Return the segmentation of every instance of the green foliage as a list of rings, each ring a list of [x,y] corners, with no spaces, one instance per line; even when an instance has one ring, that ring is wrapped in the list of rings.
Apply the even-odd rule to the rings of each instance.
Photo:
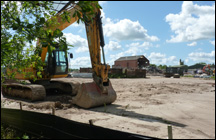
[[[69,68],[68,71],[69,72],[79,72],[79,69],[73,69]]]
[[[40,39],[42,33],[46,31],[42,29],[45,22],[45,18],[40,14],[45,12],[52,13],[48,10],[52,5],[46,2],[30,1],[1,1],[1,67],[6,67],[12,70],[16,70],[16,72],[22,72],[24,68],[30,67],[33,62],[36,62],[34,66],[39,71],[43,71],[43,65],[40,58],[37,53],[35,56],[32,52],[34,52],[35,48],[32,43],[34,41],[38,38]],[[13,74],[5,75],[9,78],[13,78],[16,73],[11,73]],[[42,4],[45,6],[35,6],[38,4]],[[1,74],[1,77],[6,76],[3,74]],[[26,49],[27,45],[29,47]],[[30,75],[28,73],[26,76]]]
[[[159,65],[158,68],[162,70],[162,69],[165,70],[167,66],[168,65]]]
[[[73,15],[73,17],[77,17],[80,19],[77,22],[79,25],[80,21],[84,23],[87,22],[92,21],[92,16],[95,16],[94,7],[95,6],[97,8],[102,9],[102,8],[98,3],[98,1],[80,1],[76,4],[82,9],[76,11]],[[82,15],[80,14],[81,12],[82,14]]]
[[[156,64],[151,64],[148,66],[152,66],[156,67]]]
[[[5,124],[2,124],[1,122],[1,139],[29,139],[29,136],[17,130],[12,127]]]
[[[204,62],[200,62],[193,65],[199,64],[206,65],[208,64]]]
[[[23,139],[29,139],[29,135],[28,137],[25,133],[22,138]]]
[[[111,78],[126,78],[127,77],[126,74],[109,74],[108,77]]]
[[[181,77],[189,77],[193,78],[195,76],[193,75],[185,75]]]
[[[62,30],[54,28],[59,24],[55,16],[57,12],[53,10],[53,1],[1,1],[1,68],[10,68],[10,69],[20,73],[24,71],[22,69],[30,67],[32,64],[37,71],[37,78],[41,78],[43,69],[45,65],[41,60],[41,57],[38,55],[41,51],[42,47],[48,47],[48,52],[51,53],[57,46],[61,50],[67,50],[69,46],[73,46],[66,42],[66,39],[63,35]],[[75,10],[74,16],[79,17],[78,24],[80,21],[84,22],[89,21],[94,14],[94,9],[92,4],[101,9],[97,1],[80,1],[72,3],[78,5],[82,8]],[[70,18],[70,13],[64,11],[61,16],[62,20],[69,22]],[[16,72],[8,74],[1,72],[1,78],[2,80],[6,77],[13,79]],[[40,40],[40,44],[35,45],[33,44],[36,40]],[[33,73],[29,73],[23,72],[28,77],[33,75]],[[81,16],[80,12],[84,14]]]

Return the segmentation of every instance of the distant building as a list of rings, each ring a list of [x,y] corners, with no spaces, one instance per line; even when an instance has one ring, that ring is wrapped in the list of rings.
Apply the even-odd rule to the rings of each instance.
[[[184,65],[184,60],[183,62],[180,58],[179,65],[177,65],[171,66],[166,68],[166,72],[165,73],[170,75],[171,73],[171,75],[177,73],[182,76],[184,75],[184,72],[185,74],[188,70],[188,66],[186,65]]]
[[[185,72],[189,71],[188,70],[188,66],[186,65],[177,65],[169,67],[171,68],[173,73],[177,73],[183,76]]]
[[[141,69],[149,65],[149,60],[143,55],[139,55],[135,56],[131,56],[121,57],[115,61],[114,62],[114,66],[113,64],[112,68],[120,68],[135,69]]]

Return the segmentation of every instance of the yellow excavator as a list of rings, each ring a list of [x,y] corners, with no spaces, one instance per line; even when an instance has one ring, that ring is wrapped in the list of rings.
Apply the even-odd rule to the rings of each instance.
[[[15,76],[16,79],[23,80],[28,80],[32,83],[27,84],[15,83],[7,82],[3,84],[2,88],[2,92],[3,96],[10,96],[30,99],[32,101],[45,100],[46,96],[49,92],[54,92],[67,93],[72,95],[72,103],[84,108],[89,108],[98,106],[102,106],[106,104],[110,104],[115,101],[117,97],[115,92],[108,77],[108,71],[110,68],[110,66],[106,64],[105,60],[103,46],[104,48],[104,40],[102,27],[101,16],[100,18],[101,13],[99,8],[95,8],[95,15],[92,22],[85,23],[87,37],[92,67],[93,73],[93,82],[87,83],[81,83],[70,82],[59,80],[50,80],[56,78],[62,78],[67,76],[68,72],[68,64],[67,51],[62,51],[57,48],[49,55],[47,47],[43,47],[40,54],[42,61],[46,63],[46,65],[42,73],[42,78],[37,78],[39,79],[33,82],[33,78],[27,78],[21,73],[17,73]],[[78,20],[78,17],[73,17],[73,12],[80,7],[77,5],[68,11],[70,14],[70,22],[62,21],[61,18],[60,13],[57,14],[57,18],[60,25],[51,30],[59,29],[63,30]],[[26,68],[22,71],[29,72],[33,72],[34,76],[37,77],[37,71],[32,65],[30,68]],[[101,58],[100,47],[101,45],[104,64],[101,63]],[[9,68],[5,72],[11,72]],[[72,57],[72,53],[68,56]]]

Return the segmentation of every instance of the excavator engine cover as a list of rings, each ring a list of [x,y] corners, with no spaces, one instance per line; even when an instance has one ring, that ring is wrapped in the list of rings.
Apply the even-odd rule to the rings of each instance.
[[[109,84],[110,85],[105,88],[107,88],[107,92],[106,93],[102,93],[102,90],[97,86],[95,82],[90,82],[92,83],[82,83],[79,88],[77,95],[72,99],[72,103],[77,105],[83,108],[90,108],[110,104],[115,101],[117,97],[116,93],[113,88],[110,82]]]

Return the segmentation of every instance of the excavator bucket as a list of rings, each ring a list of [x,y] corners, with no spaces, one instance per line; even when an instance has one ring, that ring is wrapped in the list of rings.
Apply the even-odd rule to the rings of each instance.
[[[111,83],[105,88],[107,88],[107,92],[105,93],[103,93],[101,89],[97,86],[95,82],[90,82],[92,83],[82,83],[79,88],[78,92],[76,96],[72,98],[72,103],[77,105],[83,108],[90,108],[110,104],[115,101],[117,97],[116,93],[113,88],[111,84]]]

